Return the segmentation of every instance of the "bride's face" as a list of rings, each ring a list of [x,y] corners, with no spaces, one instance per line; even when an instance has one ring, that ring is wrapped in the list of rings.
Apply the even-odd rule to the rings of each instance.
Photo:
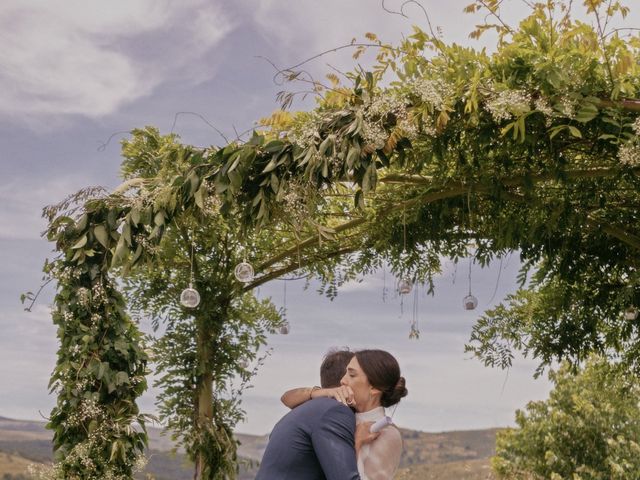
[[[354,356],[348,365],[346,372],[341,381],[341,385],[348,386],[353,390],[355,399],[355,409],[359,412],[367,411],[374,407],[379,403],[377,394],[378,390],[374,389],[369,382],[356,357]]]

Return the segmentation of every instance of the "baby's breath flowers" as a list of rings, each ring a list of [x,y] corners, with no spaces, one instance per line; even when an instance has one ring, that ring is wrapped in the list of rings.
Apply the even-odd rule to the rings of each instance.
[[[531,95],[523,90],[503,90],[491,96],[485,104],[485,107],[497,123],[501,122],[522,114],[530,110],[531,100]]]

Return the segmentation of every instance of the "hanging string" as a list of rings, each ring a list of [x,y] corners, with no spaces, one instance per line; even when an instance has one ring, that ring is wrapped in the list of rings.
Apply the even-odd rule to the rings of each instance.
[[[190,264],[190,281],[189,285],[191,289],[192,286],[195,281],[194,272],[194,253],[195,243],[192,239],[191,245]]]
[[[403,253],[406,253],[407,249],[407,236],[406,215],[406,207],[403,207]]]
[[[498,289],[502,271],[503,259],[501,256],[500,261],[499,270],[498,275],[493,293],[487,304],[488,305],[492,303],[496,295]]]
[[[287,308],[287,282],[284,282],[283,285],[284,286],[283,291],[283,316],[286,320]]]
[[[388,295],[388,290],[386,284],[386,267],[387,266],[383,267],[383,282],[382,297],[382,301],[385,302],[386,302]]]
[[[414,291],[413,309],[412,314],[412,318],[410,324],[410,328],[409,339],[419,339],[420,332],[418,323],[419,301],[419,286],[416,285]]]
[[[468,294],[470,297],[471,293],[471,280],[472,262],[472,258],[470,255],[469,260],[468,279]]]

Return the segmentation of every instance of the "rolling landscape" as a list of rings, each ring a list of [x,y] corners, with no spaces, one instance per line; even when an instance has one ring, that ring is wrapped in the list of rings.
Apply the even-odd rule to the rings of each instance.
[[[489,459],[494,453],[496,429],[428,433],[401,428],[405,444],[402,462],[396,476],[396,480],[481,480],[492,479],[489,466]],[[36,463],[47,463],[51,461],[51,433],[45,429],[43,422],[16,420],[0,417],[0,480],[28,480],[27,466]],[[158,428],[149,428],[150,441],[149,462],[145,471],[138,478],[143,479],[166,480],[187,480],[192,478],[192,471],[188,461],[181,452],[172,452],[173,444]],[[238,434],[240,456],[244,459],[239,480],[252,480],[268,439],[268,435],[260,436]]]

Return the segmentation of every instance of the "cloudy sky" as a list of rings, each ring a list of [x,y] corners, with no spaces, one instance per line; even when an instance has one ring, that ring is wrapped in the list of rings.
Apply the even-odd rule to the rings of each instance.
[[[376,0],[298,0],[292,3],[281,0],[184,0],[177,2],[154,0],[113,0],[109,2],[78,0],[3,0],[0,13],[0,225],[0,416],[37,420],[50,411],[54,401],[45,388],[55,360],[56,340],[48,309],[55,290],[47,287],[33,312],[23,313],[19,293],[39,288],[41,265],[52,249],[39,235],[45,226],[40,216],[41,208],[86,185],[118,186],[119,139],[133,128],[151,125],[180,134],[185,142],[197,145],[224,144],[223,139],[201,117],[228,136],[251,128],[256,120],[276,110],[275,94],[284,87],[273,84],[274,69],[264,58],[283,68],[373,31],[384,41],[397,41],[411,32],[411,24],[426,26],[423,12],[413,5],[407,8],[408,19],[385,12]],[[271,354],[244,399],[248,420],[238,428],[241,432],[265,434],[285,411],[278,399],[283,390],[293,386],[317,384],[317,369],[323,353],[331,346],[376,347],[390,350],[400,361],[410,393],[394,414],[400,426],[431,431],[511,425],[514,412],[529,400],[545,398],[550,388],[545,380],[532,380],[534,362],[519,358],[509,373],[488,369],[462,352],[476,315],[514,290],[519,258],[515,256],[486,270],[472,269],[472,288],[482,308],[466,313],[460,303],[467,290],[467,264],[445,266],[434,298],[419,292],[420,341],[407,340],[412,301],[401,308],[399,299],[392,296],[383,303],[382,292],[385,283],[382,274],[345,287],[333,303],[297,282],[287,282],[286,301],[292,334],[270,338]],[[491,35],[477,43],[466,38],[478,18],[461,13],[468,0],[422,1],[434,25],[441,26],[445,40],[491,47]],[[354,65],[347,51],[322,57],[307,66],[314,75],[320,76],[332,67],[346,70]],[[284,299],[284,282],[278,280],[261,288],[260,296],[271,296],[282,306]],[[524,2],[512,0],[508,17],[515,20],[525,12]],[[143,410],[153,411],[154,390],[141,399]],[[386,1],[388,7],[397,9],[399,2]],[[639,24],[637,11],[629,23]]]

